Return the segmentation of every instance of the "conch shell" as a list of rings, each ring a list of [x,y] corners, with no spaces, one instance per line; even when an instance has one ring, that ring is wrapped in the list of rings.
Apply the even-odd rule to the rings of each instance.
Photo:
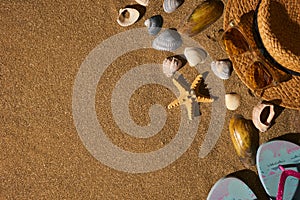
[[[274,105],[271,104],[266,102],[263,102],[254,107],[252,114],[252,120],[256,128],[261,132],[265,132],[270,127],[272,120],[274,117],[275,116]]]
[[[255,165],[256,152],[259,145],[258,131],[253,124],[251,120],[249,120],[245,119],[242,115],[234,115],[231,119],[229,124],[229,128],[231,139],[238,156],[245,167],[249,168],[251,166]]]

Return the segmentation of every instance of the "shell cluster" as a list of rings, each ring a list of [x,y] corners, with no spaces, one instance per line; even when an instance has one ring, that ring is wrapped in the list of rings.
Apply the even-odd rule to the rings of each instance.
[[[170,13],[174,12],[177,8],[183,4],[184,0],[164,0],[163,4],[163,8],[166,13]]]
[[[275,106],[270,103],[266,102],[261,102],[263,103],[260,103],[253,108],[252,116],[252,120],[255,126],[260,132],[264,132],[267,131],[270,126],[271,126],[272,120],[273,119],[275,115],[274,107]]]
[[[195,66],[201,63],[204,63],[207,57],[207,53],[204,49],[195,47],[186,47],[184,51],[184,55],[186,58],[190,66],[194,67]]]
[[[221,79],[225,80],[229,78],[233,70],[233,68],[231,62],[228,60],[220,60],[216,61],[212,61],[211,64],[211,69],[215,75]]]
[[[157,35],[161,29],[163,24],[163,19],[161,15],[156,15],[154,16],[153,16],[148,19],[144,22],[145,25],[148,29],[148,31],[150,35]]]
[[[182,44],[182,40],[180,34],[176,31],[171,29],[167,29],[159,35],[154,39],[152,43],[152,47],[157,50],[168,51],[174,51],[179,48]]]
[[[173,56],[169,57],[167,57],[163,62],[163,73],[168,77],[174,76],[173,75],[182,65],[182,61],[177,58]]]

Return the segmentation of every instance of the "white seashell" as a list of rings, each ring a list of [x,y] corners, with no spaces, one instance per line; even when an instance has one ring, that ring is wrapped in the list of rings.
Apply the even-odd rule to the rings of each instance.
[[[240,106],[240,102],[241,98],[240,95],[233,93],[229,94],[226,94],[225,97],[225,104],[228,110],[235,110]]]
[[[169,29],[167,29],[155,38],[152,43],[152,47],[157,50],[168,51],[174,51],[179,48],[182,44],[182,40],[180,35],[177,31]]]
[[[273,105],[269,103],[259,103],[258,105],[254,107],[252,114],[252,120],[256,128],[261,132],[265,132],[270,127],[272,120],[274,117],[275,116],[274,105]]]
[[[119,15],[117,20],[118,24],[125,27],[125,26],[129,26],[133,24],[139,19],[140,15],[139,11],[133,8],[123,8],[125,9],[120,9],[119,11]]]
[[[145,21],[145,25],[148,29],[149,34],[152,35],[157,35],[160,30],[161,30],[163,23],[163,19],[161,15],[156,15],[154,16],[153,16]]]
[[[184,49],[184,54],[190,66],[194,67],[195,66],[200,63],[204,63],[207,57],[207,52],[203,49],[195,47],[188,47]]]
[[[211,69],[217,77],[218,77],[225,80],[229,78],[232,72],[232,65],[230,61],[225,60],[222,60],[218,61],[212,61],[211,64]]]
[[[163,62],[163,73],[168,77],[174,76],[173,75],[182,65],[182,61],[175,57],[170,57],[166,58]]]
[[[167,13],[171,13],[175,11],[184,1],[185,0],[164,0],[163,7],[164,11]]]
[[[149,0],[134,0],[139,4],[145,6],[147,6],[149,4]]]

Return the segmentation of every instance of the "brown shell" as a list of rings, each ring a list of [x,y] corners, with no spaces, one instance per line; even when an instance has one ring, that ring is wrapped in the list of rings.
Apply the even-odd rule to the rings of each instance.
[[[181,34],[185,34],[191,37],[199,33],[204,30],[216,21],[221,17],[224,9],[224,5],[222,1],[220,0],[206,0],[196,7],[190,15],[184,21],[181,25],[178,30]]]
[[[250,120],[245,119],[242,115],[236,115],[230,119],[229,128],[231,139],[233,143],[235,149],[241,161],[244,165],[244,166],[248,168],[251,166],[255,165],[255,161],[256,153],[259,143],[258,138],[258,131],[253,124],[254,123]]]

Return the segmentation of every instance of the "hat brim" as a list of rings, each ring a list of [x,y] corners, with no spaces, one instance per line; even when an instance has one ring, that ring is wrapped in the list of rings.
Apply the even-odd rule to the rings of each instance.
[[[277,104],[284,107],[294,109],[300,110],[300,76],[294,76],[293,74],[292,79],[285,82],[280,83],[279,85],[275,87],[267,88],[264,92],[262,96],[262,100],[272,101]],[[224,16],[224,22],[223,26],[225,30],[229,26],[229,22],[233,20],[238,22],[242,15],[255,10],[260,0],[228,0],[226,6]],[[251,85],[248,71],[246,63],[252,62],[248,57],[241,59],[237,59],[229,54],[228,55],[233,64],[233,67],[236,73],[241,80],[249,89],[254,90]]]

